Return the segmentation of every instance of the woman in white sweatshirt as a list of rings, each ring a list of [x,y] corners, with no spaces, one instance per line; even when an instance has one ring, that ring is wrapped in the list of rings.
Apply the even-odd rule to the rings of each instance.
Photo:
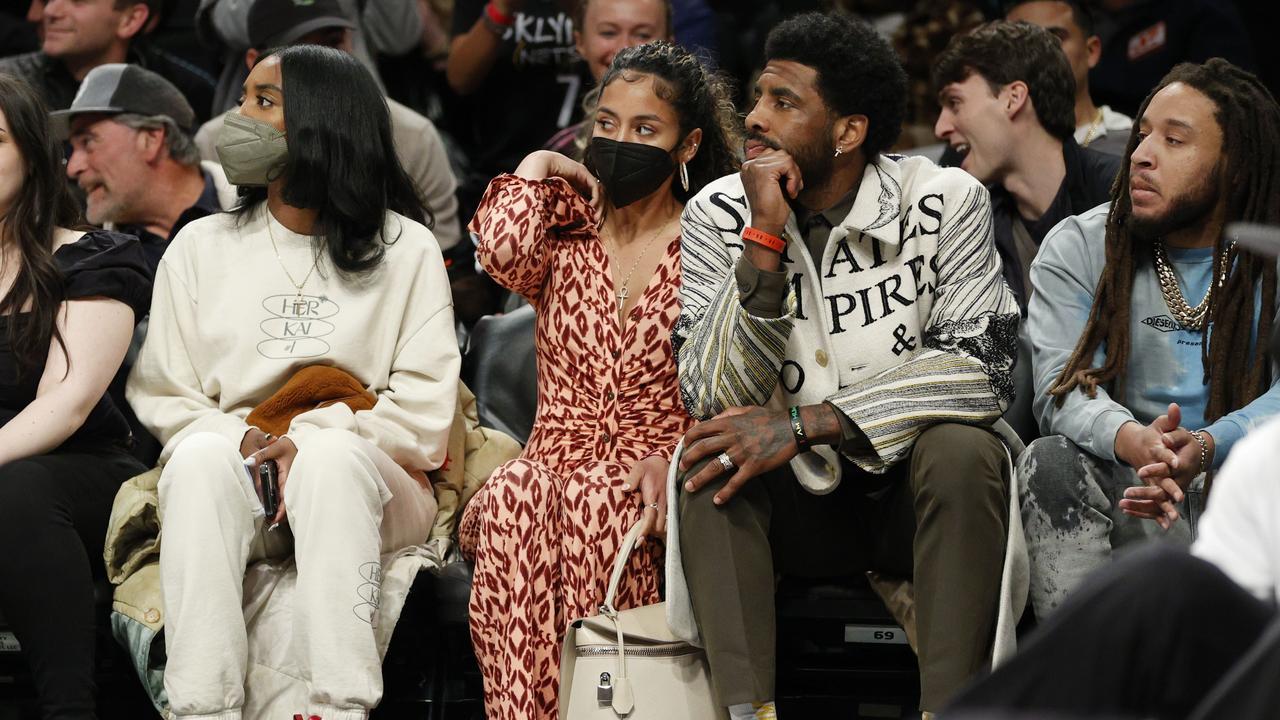
[[[148,337],[129,382],[128,398],[143,423],[164,443],[159,494],[163,527],[160,572],[166,607],[166,691],[175,716],[237,720],[244,704],[247,640],[241,604],[242,578],[249,561],[295,555],[298,571],[291,646],[310,693],[304,716],[329,720],[366,717],[383,692],[375,635],[381,554],[426,541],[437,508],[432,491],[409,475],[443,464],[456,398],[459,361],[448,282],[437,242],[423,223],[419,201],[394,152],[387,108],[369,72],[346,54],[316,46],[296,46],[264,59],[250,73],[238,113],[229,115],[217,148],[230,181],[242,187],[238,210],[192,222],[173,240],[158,268]],[[355,411],[340,402],[299,413],[279,439],[245,423],[249,413],[303,367],[332,366],[352,375],[377,397],[372,409]],[[267,518],[249,471],[269,459],[278,463],[281,508]]]

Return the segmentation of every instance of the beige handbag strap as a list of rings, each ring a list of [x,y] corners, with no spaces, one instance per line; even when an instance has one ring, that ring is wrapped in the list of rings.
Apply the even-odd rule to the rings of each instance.
[[[616,613],[614,609],[614,602],[617,590],[630,555],[634,549],[644,525],[645,520],[641,519],[634,524],[625,537],[616,557],[607,592],[602,608],[606,608]]]
[[[634,700],[627,675],[624,634],[618,618],[618,612],[614,606],[617,589],[630,556],[636,545],[644,525],[643,519],[634,524],[625,537],[616,557],[605,600],[600,609],[601,613],[612,621],[617,637],[617,652],[616,677],[612,707],[621,717],[628,714],[633,707]]]

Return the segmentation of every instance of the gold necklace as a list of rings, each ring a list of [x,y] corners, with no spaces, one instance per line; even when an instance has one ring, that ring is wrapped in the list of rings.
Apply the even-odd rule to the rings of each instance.
[[[1081,147],[1087,147],[1095,138],[1098,130],[1103,122],[1104,114],[1102,109],[1098,108],[1094,119],[1090,125],[1088,130],[1083,140],[1080,144]]]
[[[269,209],[266,209],[266,221],[269,237],[277,260],[289,281],[295,288],[295,314],[297,314],[304,305],[301,293],[318,265],[319,256],[314,256],[312,265],[300,284],[296,281],[284,262],[275,240],[272,228],[272,219]]]
[[[1194,308],[1187,303],[1179,285],[1176,275],[1169,263],[1162,240],[1155,240],[1153,244],[1154,263],[1163,298],[1168,309],[1182,327],[1192,330],[1201,330],[1204,326],[1215,287],[1221,287],[1225,282],[1227,274],[1227,259],[1232,244],[1224,248],[1219,277],[1216,285],[1212,282],[1202,301]]]
[[[616,291],[618,310],[620,314],[629,295],[631,279],[640,262],[647,254],[650,247],[660,234],[672,223],[669,219],[651,235],[644,245]],[[614,265],[619,265],[618,256],[606,246],[606,250],[609,254]],[[602,224],[601,231],[605,230]]]

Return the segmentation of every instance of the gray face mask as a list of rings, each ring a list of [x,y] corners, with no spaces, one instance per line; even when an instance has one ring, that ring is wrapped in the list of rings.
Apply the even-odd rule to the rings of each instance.
[[[216,142],[216,151],[228,181],[237,186],[265,186],[280,176],[287,161],[287,143],[285,134],[266,123],[243,115],[238,112],[231,112],[225,115],[224,124]]]

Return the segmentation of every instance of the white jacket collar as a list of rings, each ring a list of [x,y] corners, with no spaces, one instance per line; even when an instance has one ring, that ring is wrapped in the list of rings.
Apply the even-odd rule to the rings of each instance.
[[[851,236],[859,232],[872,237],[881,242],[896,246],[901,243],[901,229],[898,221],[902,200],[901,169],[893,157],[880,154],[875,161],[866,165],[852,208],[841,225]]]

